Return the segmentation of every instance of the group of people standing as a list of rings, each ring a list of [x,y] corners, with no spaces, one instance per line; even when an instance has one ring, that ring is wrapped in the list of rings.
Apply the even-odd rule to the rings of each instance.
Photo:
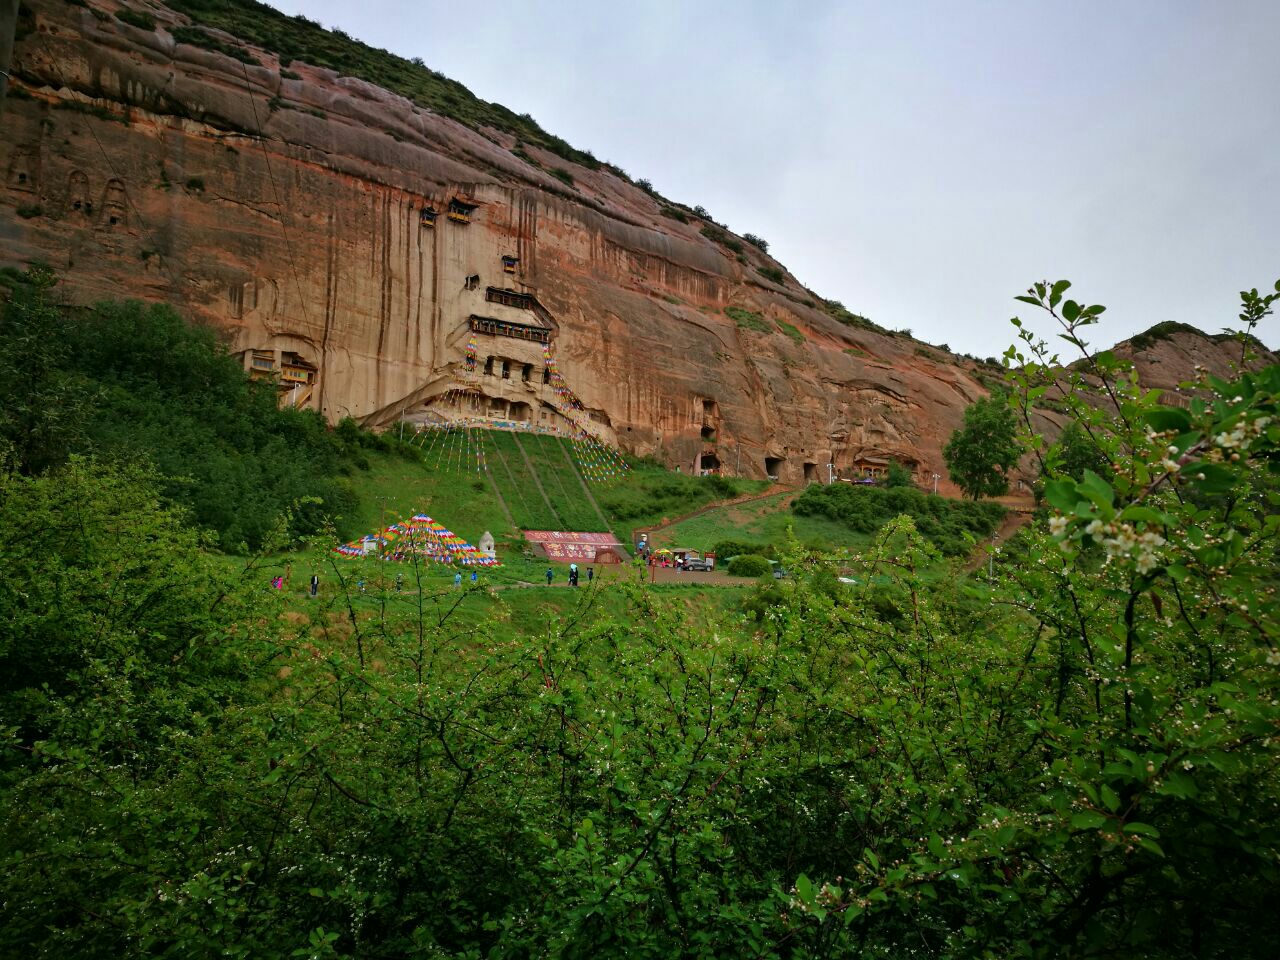
[[[569,564],[568,579],[568,583],[570,587],[579,587],[580,570],[576,563]],[[546,580],[548,586],[552,586],[555,575],[553,567],[548,567],[546,571]],[[590,567],[587,570],[587,579],[589,583],[594,580],[594,569]]]

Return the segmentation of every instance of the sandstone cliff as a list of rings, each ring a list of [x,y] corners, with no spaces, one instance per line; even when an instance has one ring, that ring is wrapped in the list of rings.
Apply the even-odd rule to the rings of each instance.
[[[968,403],[985,392],[976,365],[832,311],[763,252],[670,205],[606,166],[576,163],[494,126],[473,128],[370,83],[296,59],[283,67],[278,55],[211,28],[193,46],[187,16],[153,3],[124,23],[116,3],[26,0],[0,148],[0,263],[49,262],[74,299],[131,296],[167,300],[225,331],[249,367],[292,368],[300,388],[293,396],[335,419],[349,415],[374,423],[489,414],[551,427],[561,422],[563,398],[544,374],[544,339],[600,434],[632,453],[659,456],[671,465],[795,481],[857,471],[877,458],[893,457],[945,475],[940,450]]]

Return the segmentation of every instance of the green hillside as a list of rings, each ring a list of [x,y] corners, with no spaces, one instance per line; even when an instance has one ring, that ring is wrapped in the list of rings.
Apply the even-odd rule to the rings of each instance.
[[[387,454],[369,457],[369,470],[360,477],[361,505],[358,517],[363,529],[372,530],[416,511],[427,512],[473,543],[488,529],[499,543],[514,549],[522,543],[521,530],[538,529],[610,532],[629,545],[635,529],[690,512],[706,504],[765,488],[764,481],[690,477],[641,460],[624,474],[606,482],[587,482],[576,460],[574,442],[559,437],[477,429],[424,431],[412,440],[423,453],[418,463]]]

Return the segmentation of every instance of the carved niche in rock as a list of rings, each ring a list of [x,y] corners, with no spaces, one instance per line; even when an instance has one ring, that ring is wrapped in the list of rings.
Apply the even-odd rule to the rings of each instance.
[[[38,187],[39,161],[38,153],[34,148],[27,146],[15,147],[11,158],[7,178],[8,185],[13,189],[29,192],[36,192]]]
[[[102,200],[99,226],[107,230],[127,228],[127,220],[128,200],[124,185],[121,180],[113,178],[107,181]]]
[[[93,210],[93,203],[90,196],[90,189],[89,180],[86,174],[78,169],[69,174],[67,201],[68,210],[74,214],[79,214],[86,217],[91,217]]]

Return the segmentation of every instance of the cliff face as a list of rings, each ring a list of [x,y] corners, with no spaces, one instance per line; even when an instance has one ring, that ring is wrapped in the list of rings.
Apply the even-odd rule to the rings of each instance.
[[[780,265],[749,244],[740,255],[703,235],[704,220],[674,218],[654,196],[607,170],[579,166],[497,130],[477,131],[364,81],[250,48],[255,63],[173,39],[185,17],[154,5],[155,30],[111,17],[116,5],[72,6],[58,0],[26,0],[0,148],[0,262],[44,261],[57,269],[71,298],[134,297],[166,300],[225,331],[249,367],[292,368],[300,385],[293,397],[336,419],[349,414],[373,424],[479,414],[563,426],[564,394],[544,373],[547,348],[601,435],[633,453],[657,455],[672,465],[795,481],[863,470],[868,458],[897,458],[945,475],[940,449],[968,403],[984,393],[971,364],[900,337],[834,320]],[[206,35],[233,51],[239,40],[212,30]]]

